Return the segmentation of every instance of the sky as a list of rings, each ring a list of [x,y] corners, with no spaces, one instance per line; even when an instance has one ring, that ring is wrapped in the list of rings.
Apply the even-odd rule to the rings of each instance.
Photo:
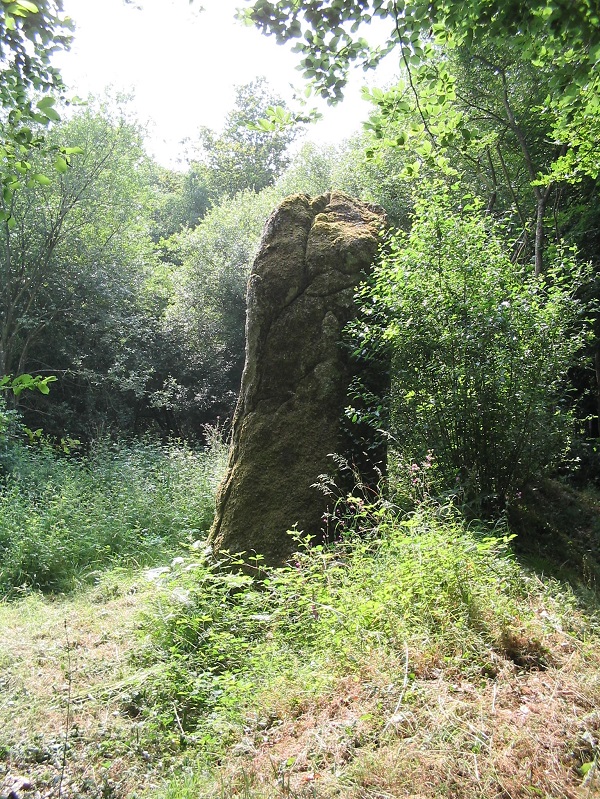
[[[182,140],[195,138],[200,125],[218,130],[234,104],[234,87],[264,75],[272,88],[289,104],[293,104],[293,87],[301,93],[305,86],[301,73],[297,70],[298,58],[289,45],[277,45],[274,39],[235,20],[235,9],[245,5],[246,0],[167,0],[137,0],[140,10],[119,0],[64,0],[65,11],[76,23],[75,38],[70,52],[58,55],[55,60],[71,93],[84,97],[90,94],[102,94],[107,87],[135,95],[131,106],[141,123],[149,125],[148,150],[163,164],[175,167],[184,150]],[[323,143],[337,143],[359,129],[369,112],[369,104],[359,97],[362,84],[379,85],[391,79],[392,71],[384,66],[378,76],[358,71],[342,104],[332,110],[323,103],[318,107],[325,113],[325,119],[310,129],[304,138]]]

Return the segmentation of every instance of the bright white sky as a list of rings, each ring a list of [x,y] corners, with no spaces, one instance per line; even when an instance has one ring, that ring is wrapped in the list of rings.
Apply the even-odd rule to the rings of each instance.
[[[174,166],[183,151],[180,141],[194,137],[202,124],[218,130],[234,102],[234,86],[245,84],[260,76],[265,76],[270,86],[291,105],[293,92],[289,84],[301,91],[304,87],[302,76],[296,69],[298,58],[288,46],[279,46],[272,37],[267,37],[235,20],[235,10],[245,4],[245,0],[196,0],[190,5],[188,0],[137,0],[144,10],[137,10],[120,0],[64,0],[65,11],[76,23],[75,39],[70,53],[58,55],[55,60],[71,93],[84,97],[89,93],[101,94],[107,86],[134,94],[133,108],[141,123],[150,122],[149,150],[162,164]],[[384,75],[358,72],[342,105],[333,109],[322,106],[327,118],[310,129],[306,137],[319,142],[335,143],[357,131],[369,113],[369,104],[360,99],[360,87],[366,82],[380,86],[391,79],[391,66]],[[206,9],[199,14],[199,4]]]

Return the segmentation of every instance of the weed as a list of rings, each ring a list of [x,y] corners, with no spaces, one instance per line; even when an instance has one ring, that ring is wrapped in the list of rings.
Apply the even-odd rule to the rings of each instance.
[[[67,623],[65,619],[64,625],[66,645],[67,661],[67,671],[66,675],[67,689],[65,716],[65,722],[64,741],[62,753],[60,774],[58,786],[58,793],[59,799],[62,795],[62,788],[66,770],[69,745],[69,737],[71,729],[72,715],[72,691],[73,679],[71,655],[71,643],[69,639]]]
[[[160,446],[146,442],[128,446],[100,441],[85,459],[66,459],[46,450],[30,453],[11,474],[0,494],[0,593],[17,596],[31,589],[59,592],[72,590],[82,583],[96,578],[101,570],[117,565],[124,567],[152,563],[178,550],[184,542],[197,537],[208,528],[212,519],[217,462],[210,452],[197,453],[181,445]]]

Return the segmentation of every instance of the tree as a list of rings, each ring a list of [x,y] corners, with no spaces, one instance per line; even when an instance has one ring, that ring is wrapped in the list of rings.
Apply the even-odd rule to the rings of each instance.
[[[56,50],[70,47],[72,26],[70,18],[63,16],[63,0],[0,0],[0,103],[4,109],[29,108],[27,94],[32,91],[43,93],[62,88],[60,75],[50,62],[51,56]]]
[[[152,183],[156,200],[153,221],[152,238],[157,243],[170,237],[185,227],[194,228],[208,211],[211,204],[210,191],[204,171],[200,165],[192,163],[185,172],[169,170],[156,164],[152,168]]]
[[[45,184],[33,183],[12,196],[8,208],[14,224],[3,221],[0,231],[0,373],[17,374],[26,371],[62,375],[54,394],[57,414],[65,410],[61,403],[79,395],[78,403],[89,403],[91,395],[101,391],[115,399],[114,382],[126,380],[116,365],[131,345],[134,326],[153,328],[144,311],[148,294],[145,287],[153,261],[150,227],[151,196],[141,133],[136,126],[91,105],[67,122],[60,123],[49,136],[49,142],[80,143],[83,153],[70,164],[66,163],[57,180]],[[40,173],[52,156],[39,154],[31,162]],[[106,379],[112,370],[114,374],[113,382]]]
[[[240,384],[245,350],[246,284],[265,220],[282,195],[274,186],[257,193],[250,190],[239,192],[231,199],[227,198],[213,207],[193,230],[185,230],[170,241],[172,259],[178,266],[174,267],[172,296],[163,316],[162,329],[166,339],[179,342],[180,354],[180,368],[176,373],[171,366],[170,381],[165,373],[165,385],[169,385],[173,401],[173,410],[187,431],[198,429],[202,423],[215,421],[216,417],[227,418],[232,414]]]
[[[587,256],[595,259],[592,242],[600,158],[600,15],[595,0],[533,0],[527,3],[481,0],[429,2],[425,0],[277,0],[257,0],[241,15],[282,42],[294,42],[305,75],[331,103],[341,98],[351,65],[374,66],[389,53],[397,55],[403,78],[397,86],[368,93],[378,110],[369,124],[371,138],[366,155],[381,163],[391,150],[403,153],[405,177],[435,179],[441,173],[461,181],[485,200],[490,212],[504,219],[515,265],[532,261],[534,272],[541,273],[545,267],[549,242],[558,243],[563,235],[578,237]],[[374,19],[387,28],[384,44],[374,47],[362,35]],[[596,342],[597,394],[600,398],[600,348]],[[583,236],[581,230],[584,218],[590,221]]]
[[[370,96],[377,108],[368,125],[375,138],[370,150],[371,156],[393,149],[404,150],[408,173],[413,176],[425,169],[457,175],[484,199],[489,211],[512,218],[512,224],[519,232],[514,258],[522,262],[533,258],[535,273],[542,273],[545,239],[545,223],[551,200],[557,196],[557,184],[553,177],[542,183],[539,176],[551,173],[552,167],[564,151],[564,147],[548,139],[548,119],[541,109],[550,75],[522,60],[522,52],[508,41],[497,43],[483,37],[476,47],[457,46],[449,55],[439,54],[427,66],[428,76],[424,80],[419,72],[408,81],[402,81],[389,93],[373,90]],[[437,81],[446,87],[442,98]]]
[[[44,126],[60,118],[54,106],[58,97],[62,96],[63,84],[58,72],[50,63],[51,56],[56,50],[70,47],[72,24],[70,19],[62,14],[62,0],[0,0],[0,182],[5,204],[9,203],[12,193],[20,188],[24,180],[43,182],[45,176],[31,170],[30,155],[45,146]],[[65,152],[56,144],[55,156],[64,160]],[[10,221],[11,217],[3,217],[7,212],[5,208],[0,211],[0,221]]]
[[[280,105],[281,100],[271,93],[264,77],[237,88],[234,109],[227,115],[222,133],[217,133],[205,127],[200,132],[201,149],[198,161],[193,161],[196,171],[201,173],[214,201],[224,196],[231,196],[245,189],[251,189],[257,192],[272,184],[289,163],[287,149],[297,134],[297,129],[287,127],[274,131],[260,129],[258,123],[267,113],[268,109]]]
[[[441,46],[446,51],[459,47],[477,49],[482,42],[510,43],[521,53],[520,62],[529,63],[549,76],[543,103],[548,119],[547,137],[563,145],[564,151],[549,170],[553,178],[576,180],[583,175],[597,175],[600,170],[599,142],[600,134],[600,16],[593,0],[535,0],[526,4],[496,0],[468,0],[462,3],[444,0],[432,4],[427,0],[283,0],[257,0],[241,15],[281,42],[296,40],[294,49],[301,54],[301,66],[305,75],[328,101],[341,100],[351,64],[359,63],[368,70],[393,50],[398,54],[421,113],[424,109],[415,82],[429,86],[429,95],[423,102],[430,104],[445,96],[453,77],[449,70],[430,72],[429,63]],[[374,47],[357,33],[377,17],[389,24],[385,44]],[[422,121],[427,124],[425,111]]]
[[[568,371],[587,336],[581,323],[584,307],[577,295],[585,277],[568,252],[557,252],[545,277],[516,269],[507,254],[504,232],[473,198],[453,196],[438,184],[427,196],[417,201],[411,233],[395,233],[370,285],[364,293],[366,312],[359,343],[385,341],[392,351],[391,433],[404,459],[422,464],[431,450],[437,462],[440,489],[462,491],[468,501],[482,503],[485,510],[495,509],[524,484],[555,466],[568,448],[572,425],[572,412],[567,401]],[[383,318],[384,324],[370,322]]]
[[[128,208],[123,184],[137,175],[136,162],[142,155],[140,136],[125,125],[117,125],[86,110],[52,133],[53,139],[80,141],[85,151],[75,164],[65,163],[58,182],[33,182],[16,195],[0,202],[5,218],[0,236],[1,254],[0,306],[3,312],[0,330],[0,372],[19,373],[26,368],[30,349],[52,320],[70,307],[73,286],[92,265],[85,262],[86,236],[92,227],[98,235],[96,246],[102,251],[110,246],[117,230],[121,231],[126,218],[135,215],[135,208]],[[34,164],[42,172],[47,163],[47,156],[39,155]]]
[[[296,153],[288,168],[275,184],[283,197],[300,192],[316,195],[329,191],[334,187],[364,201],[381,205],[385,210],[391,223],[405,226],[412,201],[411,193],[406,181],[401,177],[406,158],[405,154],[396,149],[383,149],[378,158],[365,159],[365,150],[372,144],[366,135],[353,137],[341,147],[321,146],[308,142]]]

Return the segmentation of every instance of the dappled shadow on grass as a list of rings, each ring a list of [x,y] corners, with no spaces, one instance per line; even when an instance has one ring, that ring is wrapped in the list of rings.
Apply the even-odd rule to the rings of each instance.
[[[600,636],[597,603],[589,590],[587,604],[565,583],[523,565],[511,552],[506,526],[496,536],[465,522],[452,509],[426,504],[405,518],[386,506],[354,508],[361,530],[333,548],[302,548],[287,570],[274,570],[258,585],[246,575],[220,569],[203,546],[194,546],[151,581],[122,574],[100,580],[79,610],[67,599],[68,631],[61,622],[60,605],[31,597],[20,606],[33,614],[26,645],[19,627],[19,607],[7,605],[6,645],[0,648],[0,662],[11,675],[11,700],[21,703],[4,711],[18,715],[5,764],[33,772],[50,797],[58,794],[46,773],[59,774],[69,672],[75,675],[71,705],[78,732],[70,735],[66,797],[84,795],[83,780],[96,770],[95,795],[131,796],[171,767],[188,777],[173,781],[166,795],[171,799],[316,799],[369,799],[393,797],[504,799],[597,797],[593,778],[600,737]],[[143,643],[136,643],[135,616],[141,611]],[[35,766],[29,758],[37,752],[51,759]]]
[[[599,686],[597,666],[578,646],[563,647],[561,662],[543,672],[525,671],[498,655],[496,676],[492,679],[465,668],[460,659],[449,662],[426,655],[418,645],[395,657],[378,650],[370,653],[351,674],[333,676],[325,691],[315,693],[291,675],[281,681],[276,692],[266,690],[247,714],[241,736],[210,778],[205,771],[189,784],[189,793],[173,787],[170,799],[242,797],[246,799],[334,799],[370,799],[392,797],[474,799],[527,799],[533,796],[560,799],[598,796],[592,783],[585,783],[580,767],[594,760],[594,743],[600,731],[600,716],[596,699]],[[332,676],[337,667],[330,663]]]
[[[522,563],[535,572],[562,580],[581,590],[580,595],[585,602],[585,594],[597,600],[600,590],[600,493],[597,489],[589,488],[577,490],[557,480],[546,479],[538,484],[525,489],[519,500],[509,508],[508,519],[510,528],[517,535],[513,542],[513,549]]]

